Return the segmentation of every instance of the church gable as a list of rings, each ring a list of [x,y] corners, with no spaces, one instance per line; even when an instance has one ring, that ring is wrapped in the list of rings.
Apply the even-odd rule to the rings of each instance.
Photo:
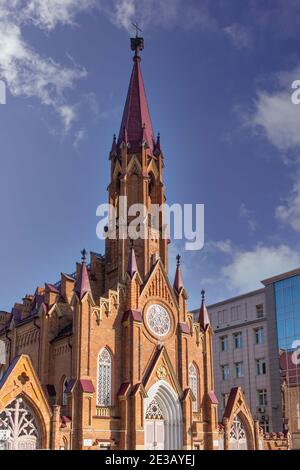
[[[39,380],[35,372],[29,356],[23,355],[15,358],[0,382],[0,411],[1,411],[20,394],[26,396],[31,402],[35,403],[38,408],[45,418],[50,419],[51,414],[51,410]]]
[[[182,394],[182,389],[179,382],[165,347],[161,347],[156,350],[154,355],[145,373],[143,381],[143,385],[146,391],[156,382],[162,380],[167,382],[176,392],[180,398]]]
[[[159,259],[147,281],[142,291],[140,300],[142,308],[152,298],[158,298],[163,301],[164,301],[174,310],[178,310],[178,305],[176,297],[173,290],[171,286],[166,272],[163,265]]]
[[[6,372],[0,383],[0,424],[4,430],[7,428],[10,436],[8,440],[10,449],[20,449],[49,448],[50,442],[50,430],[52,413],[46,397],[38,378],[32,365],[30,358],[26,354],[15,358]],[[10,421],[9,417],[12,412],[14,416],[14,421]]]
[[[228,419],[230,423],[238,414],[242,414],[246,420],[253,424],[253,419],[247,403],[243,392],[240,387],[234,387],[231,391],[229,396],[224,414],[224,419]]]

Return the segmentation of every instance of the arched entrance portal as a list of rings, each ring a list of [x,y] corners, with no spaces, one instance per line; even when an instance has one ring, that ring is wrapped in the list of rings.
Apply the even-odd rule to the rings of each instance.
[[[160,380],[150,388],[147,399],[144,402],[144,416],[145,450],[178,450],[182,449],[182,412],[180,400],[172,388],[167,382]]]
[[[22,397],[18,397],[13,401],[0,413],[0,427],[1,441],[0,446],[5,449],[10,450],[35,450],[39,448],[40,444],[40,435],[35,415],[31,409]]]
[[[241,420],[238,416],[236,416],[233,421],[230,431],[230,450],[248,450],[247,434],[244,426],[242,421]]]

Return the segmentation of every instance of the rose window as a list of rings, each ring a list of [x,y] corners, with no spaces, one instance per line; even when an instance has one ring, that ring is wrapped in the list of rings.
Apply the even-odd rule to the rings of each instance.
[[[146,319],[147,317],[147,323],[150,330],[156,335],[161,337],[167,335],[170,329],[170,317],[168,313],[165,308],[160,305],[153,305],[148,308]]]

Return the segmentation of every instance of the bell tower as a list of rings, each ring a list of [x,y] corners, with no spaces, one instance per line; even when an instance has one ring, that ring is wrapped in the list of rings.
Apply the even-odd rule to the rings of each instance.
[[[168,271],[168,245],[167,228],[164,221],[165,188],[163,181],[164,155],[161,149],[160,134],[155,139],[152,124],[141,69],[141,53],[144,48],[144,39],[138,36],[138,30],[135,38],[131,38],[131,48],[134,52],[132,73],[118,137],[114,135],[112,147],[109,158],[111,162],[111,180],[108,188],[109,202],[115,209],[116,223],[114,227],[110,225],[107,230],[106,249],[106,270],[107,288],[114,288],[117,282],[124,282],[132,242],[133,240],[138,270],[142,280],[146,279],[153,265],[159,257]],[[138,237],[132,236],[129,230],[130,226],[135,226]],[[142,205],[143,211],[136,211],[136,204]]]

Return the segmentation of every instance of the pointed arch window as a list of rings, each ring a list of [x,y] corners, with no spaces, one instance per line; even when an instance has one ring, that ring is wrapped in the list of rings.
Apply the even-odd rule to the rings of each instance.
[[[198,371],[195,365],[191,364],[189,367],[189,386],[193,393],[196,399],[193,403],[192,408],[194,413],[198,412],[198,396],[199,392],[198,375]]]
[[[62,405],[65,406],[68,404],[68,393],[67,395],[68,381],[66,377],[65,377],[63,381],[62,390]]]
[[[105,406],[107,407],[112,405],[112,392],[111,388],[112,380],[112,360],[111,355],[107,348],[105,348],[100,351],[98,358],[98,369],[97,392],[97,406]]]

